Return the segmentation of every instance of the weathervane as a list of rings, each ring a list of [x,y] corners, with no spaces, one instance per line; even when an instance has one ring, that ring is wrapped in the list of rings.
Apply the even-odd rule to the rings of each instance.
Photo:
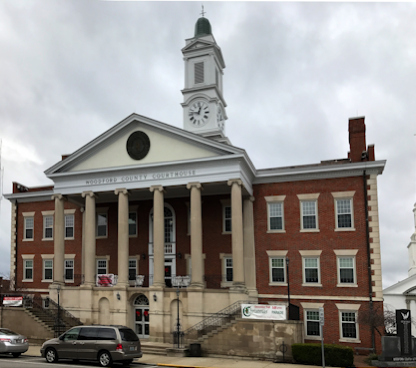
[[[202,4],[202,9],[201,14],[203,18],[205,14],[204,7]]]

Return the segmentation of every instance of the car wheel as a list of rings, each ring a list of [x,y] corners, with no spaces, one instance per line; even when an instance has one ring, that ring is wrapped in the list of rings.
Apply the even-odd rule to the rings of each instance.
[[[48,348],[45,353],[45,357],[47,362],[50,363],[54,363],[58,361],[58,356],[56,350],[52,348]]]
[[[128,359],[130,360],[126,360],[122,361],[123,366],[130,365],[133,361],[133,359]]]
[[[99,353],[98,360],[101,367],[107,367],[111,365],[112,361],[111,354],[107,351],[102,351]]]
[[[20,353],[12,353],[13,357],[16,358],[20,356],[22,354]]]

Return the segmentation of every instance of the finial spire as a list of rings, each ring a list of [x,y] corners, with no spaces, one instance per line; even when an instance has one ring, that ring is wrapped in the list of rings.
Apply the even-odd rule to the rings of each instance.
[[[204,7],[202,4],[202,9],[201,14],[203,18],[206,12],[204,11]]]

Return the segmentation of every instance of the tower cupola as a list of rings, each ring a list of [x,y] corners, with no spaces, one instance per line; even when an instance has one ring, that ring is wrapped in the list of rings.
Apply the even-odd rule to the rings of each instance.
[[[195,33],[194,37],[196,38],[208,35],[212,35],[212,32],[211,25],[208,19],[204,17],[202,17],[198,19],[195,25]]]

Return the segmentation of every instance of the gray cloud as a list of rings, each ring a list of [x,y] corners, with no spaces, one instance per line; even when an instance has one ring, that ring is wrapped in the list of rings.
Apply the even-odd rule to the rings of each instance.
[[[226,64],[224,79],[225,98],[227,102],[227,133],[233,144],[246,149],[257,168],[307,164],[329,159],[346,157],[348,149],[348,117],[366,115],[367,142],[376,144],[376,159],[388,159],[385,171],[379,179],[379,204],[382,251],[383,283],[385,287],[407,276],[407,246],[414,227],[412,210],[415,199],[416,168],[415,163],[415,121],[416,51],[414,45],[416,5],[412,3],[345,3],[209,2],[204,5],[216,39],[223,52]],[[20,0],[11,2],[0,1],[0,138],[3,142],[4,192],[10,193],[12,180],[31,186],[50,184],[42,172],[60,160],[60,154],[71,153],[133,112],[182,128],[181,91],[184,85],[183,62],[180,50],[185,44],[185,39],[193,36],[194,26],[200,12],[200,2],[65,2]],[[0,223],[0,273],[9,273],[10,233],[10,204],[2,199]]]

